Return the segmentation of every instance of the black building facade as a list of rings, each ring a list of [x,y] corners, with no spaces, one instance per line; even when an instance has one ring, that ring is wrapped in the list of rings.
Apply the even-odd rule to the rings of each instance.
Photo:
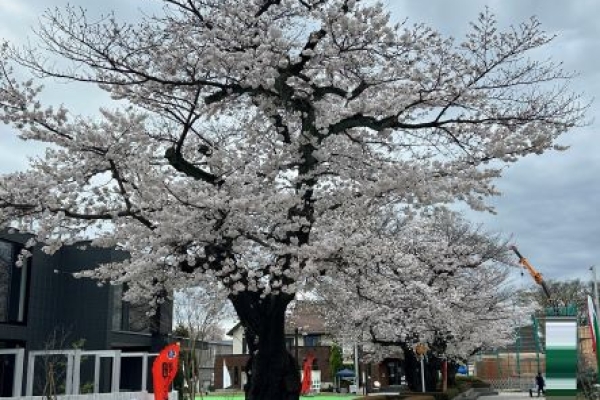
[[[121,260],[127,256],[124,252],[81,244],[63,247],[52,256],[42,252],[42,245],[37,245],[30,249],[32,255],[21,268],[15,265],[19,253],[31,236],[0,231],[0,349],[24,348],[25,351],[70,349],[76,344],[85,350],[121,350],[125,352],[136,352],[153,351],[161,344],[157,337],[166,338],[171,331],[172,319],[172,303],[163,305],[159,313],[160,319],[151,320],[147,315],[148,307],[144,305],[138,306],[121,301],[123,290],[123,286],[102,285],[91,279],[73,277],[72,273],[93,268],[102,263]],[[9,371],[9,363],[0,356],[0,397],[8,395],[11,385],[13,371]],[[153,335],[150,328],[152,321],[154,325]]]

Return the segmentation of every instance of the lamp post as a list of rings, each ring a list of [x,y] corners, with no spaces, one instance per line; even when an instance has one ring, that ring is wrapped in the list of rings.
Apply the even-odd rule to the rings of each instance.
[[[595,266],[590,266],[590,268],[589,268],[592,273],[592,278],[594,293],[594,305],[596,309],[597,313],[600,308],[600,304],[598,292],[597,279]]]
[[[357,395],[358,393],[358,389],[360,381],[359,370],[359,363],[358,365],[359,360],[358,347],[358,343],[355,343],[354,348],[354,361],[355,379],[355,383],[357,390]]]
[[[446,392],[447,390],[448,373],[447,370],[447,360],[446,356],[443,356],[442,367],[442,392]]]
[[[420,359],[421,378],[422,386],[422,393],[426,392],[425,378],[424,365],[424,357],[428,349],[426,345],[422,343],[418,343],[415,347],[415,353],[419,355]]]
[[[595,266],[591,266],[589,268],[592,272],[592,277],[594,292],[594,305],[595,311],[597,314],[600,310],[600,302],[599,300],[598,289],[596,271]],[[596,343],[596,348],[594,349],[596,354],[596,359],[597,367],[600,368],[600,351],[598,350],[599,346],[597,342]],[[595,321],[588,321],[588,323],[592,328],[595,333],[595,327],[592,325],[595,325]],[[598,383],[600,383],[600,374],[597,374]],[[596,341],[599,339],[595,338]]]
[[[299,329],[297,326],[295,329],[294,341],[295,349],[295,356],[297,367],[297,369],[300,369],[299,356],[299,348],[298,350],[299,342],[298,338],[299,334]]]

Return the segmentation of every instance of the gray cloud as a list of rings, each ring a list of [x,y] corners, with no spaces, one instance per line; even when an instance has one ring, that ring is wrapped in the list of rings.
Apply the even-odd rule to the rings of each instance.
[[[497,184],[503,195],[491,200],[498,214],[492,215],[471,212],[467,215],[474,221],[484,223],[486,229],[510,235],[521,250],[547,278],[589,278],[588,267],[595,263],[600,264],[600,208],[600,140],[597,134],[597,123],[577,129],[560,139],[560,143],[572,146],[567,152],[549,152],[540,156],[529,156],[509,168]],[[580,75],[571,83],[574,89],[585,93],[586,98],[597,98],[600,93],[600,40],[600,25],[596,23],[600,11],[600,2],[589,0],[566,2],[535,0],[491,0],[487,1],[455,0],[451,1],[437,0],[423,2],[392,0],[387,3],[394,19],[400,21],[407,18],[410,23],[422,22],[459,39],[469,30],[469,22],[487,7],[495,14],[501,26],[515,25],[535,15],[540,21],[543,29],[557,37],[542,51],[538,51],[534,56],[563,62],[564,70],[577,71]],[[593,103],[588,113],[591,120],[600,114],[597,103]]]

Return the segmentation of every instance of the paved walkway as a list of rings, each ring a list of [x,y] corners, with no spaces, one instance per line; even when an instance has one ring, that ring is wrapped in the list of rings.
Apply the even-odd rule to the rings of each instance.
[[[528,392],[501,392],[497,395],[483,396],[478,399],[483,400],[523,400],[530,397]],[[544,400],[546,397],[540,397],[540,400]],[[537,398],[534,394],[534,399],[538,399]]]

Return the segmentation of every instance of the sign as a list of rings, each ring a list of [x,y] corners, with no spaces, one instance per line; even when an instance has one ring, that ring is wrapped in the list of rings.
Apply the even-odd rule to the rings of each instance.
[[[315,356],[309,353],[303,365],[303,378],[301,384],[301,395],[305,395],[310,393],[312,388],[312,366]]]
[[[416,353],[420,356],[426,354],[429,349],[428,349],[427,345],[426,345],[422,343],[418,343],[415,347],[414,349]]]
[[[153,383],[154,389],[154,396],[155,400],[168,400],[169,385],[172,383],[178,371],[178,362],[180,350],[180,346],[178,342],[168,345],[162,350],[154,361],[152,368]]]

